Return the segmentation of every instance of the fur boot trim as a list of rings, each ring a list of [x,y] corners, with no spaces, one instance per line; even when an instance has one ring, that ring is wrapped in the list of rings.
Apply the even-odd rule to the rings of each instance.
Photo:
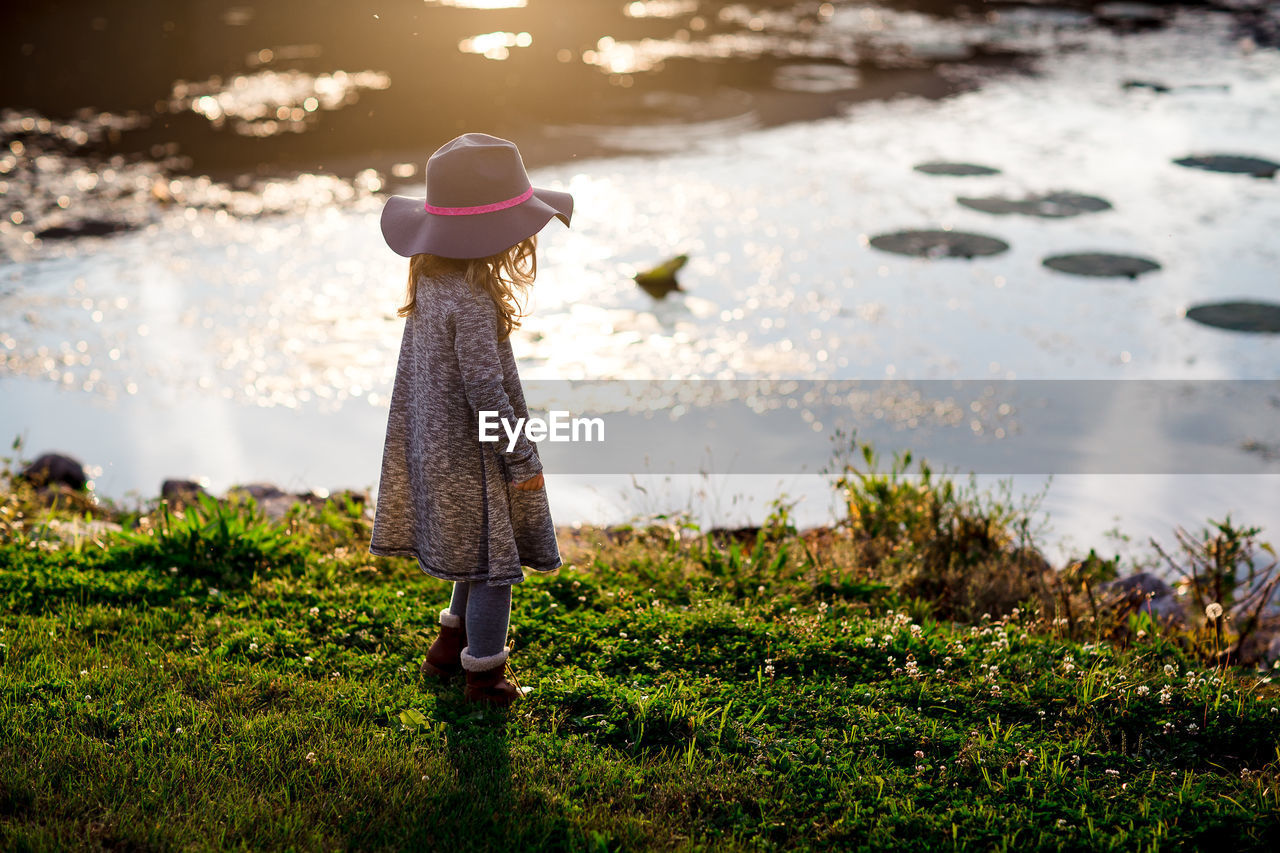
[[[500,666],[506,662],[509,656],[510,648],[505,648],[497,654],[478,658],[470,655],[469,646],[461,650],[461,662],[464,670],[475,672],[490,670]]]
[[[440,624],[446,627],[455,628],[461,627],[462,623],[461,617],[451,613],[447,607],[440,611],[439,618]]]

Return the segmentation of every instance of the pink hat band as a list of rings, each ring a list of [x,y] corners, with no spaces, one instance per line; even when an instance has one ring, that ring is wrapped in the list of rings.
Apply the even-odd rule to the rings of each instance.
[[[531,185],[526,191],[514,197],[501,201],[489,204],[463,207],[452,207],[434,206],[429,203],[424,204],[425,211],[436,215],[453,216],[474,215],[494,212],[510,208],[526,202],[533,197],[533,188]]]

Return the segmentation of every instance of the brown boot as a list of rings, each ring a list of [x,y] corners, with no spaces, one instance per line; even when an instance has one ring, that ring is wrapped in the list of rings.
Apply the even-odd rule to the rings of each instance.
[[[518,688],[503,676],[510,649],[504,649],[495,655],[478,658],[472,656],[469,652],[469,648],[464,648],[461,653],[461,662],[466,674],[466,684],[464,695],[467,702],[486,702],[499,707],[507,707],[521,695]]]
[[[441,628],[439,635],[430,647],[421,669],[422,675],[446,681],[460,674],[463,670],[460,656],[467,643],[465,624],[462,618],[452,613],[446,608],[439,613]]]

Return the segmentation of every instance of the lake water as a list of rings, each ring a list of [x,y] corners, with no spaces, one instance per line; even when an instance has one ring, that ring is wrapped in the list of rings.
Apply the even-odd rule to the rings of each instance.
[[[848,4],[630,3],[587,14],[599,4],[529,4],[498,10],[457,2],[416,5],[433,48],[405,50],[404,3],[368,22],[334,3],[324,31],[266,8],[184,3],[184,19],[157,7],[123,23],[170,33],[218,31],[213,47],[177,52],[30,101],[6,83],[6,176],[0,271],[0,436],[25,436],[27,453],[62,448],[90,462],[101,494],[153,496],[164,477],[204,477],[214,490],[255,479],[295,488],[374,487],[401,323],[395,316],[406,264],[383,246],[376,222],[386,191],[419,195],[425,156],[458,128],[490,130],[520,141],[536,184],[572,191],[577,202],[572,230],[554,223],[542,234],[539,282],[514,343],[525,380],[971,380],[1215,381],[1280,379],[1280,335],[1208,327],[1185,316],[1202,302],[1280,303],[1280,188],[1275,180],[1182,167],[1174,160],[1213,153],[1280,159],[1280,52],[1241,31],[1241,16],[1206,9],[1168,10],[1159,26],[1102,27],[1085,9],[1009,4],[983,16]],[[1140,551],[1147,538],[1226,515],[1273,529],[1280,514],[1280,435],[1260,403],[1245,417],[1230,409],[1169,436],[1170,457],[1126,474],[1114,470],[1097,441],[1098,461],[1055,476],[1045,496],[1046,544],[1055,559],[1092,545]],[[796,512],[804,524],[831,518],[831,488],[808,461],[748,475],[717,427],[700,422],[684,439],[710,452],[696,467],[585,474],[548,447],[549,495],[560,523],[684,509],[710,524],[758,521],[779,489],[802,500]],[[1009,250],[976,259],[901,256],[871,246],[872,238],[906,229],[974,233],[1003,240]],[[1072,217],[994,215],[956,201],[1069,192],[1105,199],[1109,208]],[[1043,266],[1047,257],[1083,251],[1140,256],[1161,266],[1132,280],[1073,276]],[[683,252],[682,290],[656,301],[632,282],[634,272]],[[1116,405],[1096,413],[1066,412],[1054,436],[1090,435],[1099,421],[1120,437],[1133,412]],[[828,447],[833,426],[814,415],[776,434],[779,446]],[[875,431],[884,451],[925,443],[925,424]],[[914,169],[935,160],[983,165],[999,173],[958,177]],[[44,23],[30,20],[16,55],[37,63]],[[1013,478],[1021,495],[1044,489],[1043,467]],[[1223,454],[1221,469],[1188,466],[1198,447]],[[1114,526],[1135,539],[1128,547],[1104,536]],[[346,45],[331,32],[343,25],[361,34]]]

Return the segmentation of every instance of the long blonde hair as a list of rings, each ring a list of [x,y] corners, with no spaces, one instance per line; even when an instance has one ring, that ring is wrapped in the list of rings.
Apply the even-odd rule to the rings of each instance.
[[[398,316],[407,317],[415,310],[417,299],[417,284],[420,277],[460,271],[474,292],[488,294],[498,309],[502,326],[500,338],[504,339],[515,329],[519,327],[523,309],[519,299],[533,282],[537,274],[536,235],[528,238],[504,251],[488,257],[476,259],[457,259],[431,254],[415,254],[410,260],[405,302],[397,311]]]

